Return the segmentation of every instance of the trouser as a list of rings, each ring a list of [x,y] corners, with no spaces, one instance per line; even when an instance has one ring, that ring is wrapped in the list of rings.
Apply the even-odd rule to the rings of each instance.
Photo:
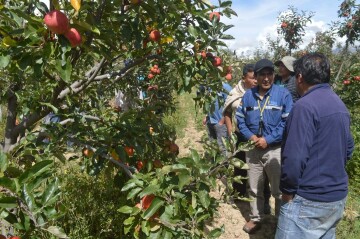
[[[341,218],[345,208],[346,198],[333,202],[324,202],[310,201],[296,194],[292,201],[284,203],[281,207],[275,239],[293,239],[297,238],[306,239],[313,239],[317,238],[326,239],[335,239],[336,237],[335,230],[337,225]]]
[[[210,139],[212,140],[216,140],[219,147],[221,153],[226,157],[227,155],[227,151],[222,139],[223,138],[228,138],[228,136],[227,129],[225,124],[215,124],[207,123],[208,134]]]
[[[265,174],[268,178],[270,183],[272,196],[275,198],[275,215],[278,216],[279,214],[281,203],[281,192],[279,188],[281,171],[280,160],[281,146],[270,146],[269,148],[263,149],[254,148],[246,153],[246,161],[249,167],[248,173],[249,191],[249,198],[251,199],[250,206],[251,211],[250,214],[250,219],[254,221],[260,222],[264,216],[264,186]]]

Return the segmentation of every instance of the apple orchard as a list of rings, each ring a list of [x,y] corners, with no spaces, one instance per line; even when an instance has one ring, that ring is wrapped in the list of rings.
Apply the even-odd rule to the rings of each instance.
[[[103,233],[96,238],[119,237],[204,238],[204,222],[213,216],[216,209],[216,201],[208,195],[216,180],[211,174],[211,165],[202,161],[196,150],[187,158],[177,158],[179,147],[175,144],[176,132],[163,122],[163,115],[175,110],[174,93],[191,92],[194,86],[204,84],[216,91],[224,77],[231,79],[231,67],[225,73],[222,66],[228,64],[219,51],[219,47],[227,47],[221,39],[232,39],[223,32],[231,27],[222,23],[219,17],[237,15],[231,8],[231,1],[224,1],[214,6],[203,0],[187,1],[157,0],[105,1],[53,0],[49,7],[37,0],[24,1],[6,1],[1,4],[1,36],[2,44],[0,54],[2,101],[7,113],[4,128],[4,138],[0,160],[2,196],[0,200],[2,220],[8,224],[6,230],[23,238],[76,237],[82,233],[83,238],[86,232],[96,237],[96,232],[79,231],[71,217],[71,210],[86,210],[79,206],[72,208],[75,192],[85,195],[102,188],[110,194],[97,194],[103,200],[101,206],[94,206],[98,199],[88,201],[93,207],[110,211],[113,218],[106,217],[106,223],[124,225]],[[80,186],[87,179],[97,183],[87,189]],[[209,94],[200,104],[211,101],[217,95]],[[105,228],[102,221],[91,226],[92,231],[98,226]],[[215,236],[221,231],[217,229],[207,234]]]
[[[112,0],[92,1],[70,0],[52,0],[49,7],[38,0],[19,1],[1,1],[0,6],[0,55],[1,103],[6,112],[2,125],[3,139],[0,155],[0,203],[2,232],[27,238],[217,238],[224,228],[216,228],[210,231],[204,230],[206,222],[212,219],[217,210],[218,201],[208,193],[216,187],[216,175],[228,163],[214,150],[207,150],[213,160],[206,160],[194,150],[187,157],[177,157],[180,147],[175,143],[177,132],[164,121],[164,116],[176,111],[175,94],[190,93],[200,85],[205,85],[211,89],[209,93],[195,99],[198,106],[208,113],[223,81],[235,80],[235,74],[243,63],[235,60],[227,50],[223,40],[234,39],[225,32],[233,26],[222,23],[221,18],[237,16],[231,8],[232,1],[221,1],[215,6],[204,0]],[[358,92],[360,68],[348,61],[351,70],[338,74],[339,90],[350,88]],[[351,25],[352,32],[344,32],[351,44],[359,38],[359,25],[357,21]],[[290,51],[296,49],[296,44],[302,39],[289,37]],[[287,35],[291,23],[284,20],[280,27]],[[336,73],[343,60],[334,57]],[[344,97],[350,105],[354,96],[344,93]],[[358,162],[353,168],[355,174],[360,172]],[[235,159],[231,159],[232,164],[240,164]]]

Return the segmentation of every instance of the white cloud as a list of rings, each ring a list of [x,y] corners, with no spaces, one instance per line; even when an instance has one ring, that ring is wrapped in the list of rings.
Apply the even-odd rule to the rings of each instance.
[[[231,24],[235,26],[228,30],[227,34],[233,35],[236,40],[226,41],[230,50],[235,50],[239,55],[242,52],[252,52],[263,45],[260,45],[266,41],[267,36],[269,36],[273,39],[276,39],[277,35],[277,18],[280,12],[286,10],[290,4],[300,11],[314,11],[315,15],[312,17],[312,21],[305,29],[305,35],[303,38],[303,44],[301,44],[300,49],[305,47],[315,36],[316,32],[327,30],[330,28],[328,24],[332,21],[336,21],[338,7],[341,3],[340,0],[335,1],[321,0],[317,0],[316,4],[311,0],[273,0],[250,2],[246,2],[246,8],[244,2],[238,2],[238,0],[234,0],[232,9],[238,14],[238,17],[233,17],[229,19],[223,16],[222,21],[226,24]],[[344,42],[339,37],[338,42]],[[251,10],[249,7],[250,5],[254,7]],[[259,5],[253,5],[257,3]]]

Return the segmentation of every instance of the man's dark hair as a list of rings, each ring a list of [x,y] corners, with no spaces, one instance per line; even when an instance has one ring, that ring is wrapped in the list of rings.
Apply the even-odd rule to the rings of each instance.
[[[245,75],[249,72],[254,72],[254,64],[246,64],[243,68],[243,76],[247,76]]]
[[[309,53],[294,62],[294,71],[296,75],[301,74],[306,83],[310,85],[312,85],[324,83],[328,83],[330,80],[330,64],[328,58],[324,55],[320,53]]]

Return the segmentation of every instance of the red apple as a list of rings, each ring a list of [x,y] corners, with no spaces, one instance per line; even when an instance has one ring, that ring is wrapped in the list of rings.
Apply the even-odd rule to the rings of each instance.
[[[58,10],[53,10],[45,15],[44,20],[44,22],[48,28],[49,29],[53,32],[57,34],[63,34],[67,32],[69,28],[69,22],[67,17],[65,14]]]
[[[349,85],[351,83],[350,80],[344,80],[343,83],[345,85]]]
[[[157,74],[157,69],[155,67],[151,67],[150,70],[151,73],[153,74]]]
[[[222,61],[220,57],[214,57],[213,59],[213,63],[212,61],[213,66],[215,66],[216,67],[221,65]]]
[[[288,24],[286,22],[282,22],[281,27],[282,28],[287,28]]]
[[[360,81],[360,76],[356,76],[355,75],[354,80],[359,81]]]
[[[142,161],[138,161],[136,162],[136,166],[139,172],[140,170],[141,172],[141,170],[143,167],[144,166]]]
[[[163,166],[161,161],[159,159],[155,159],[157,160],[154,160],[153,164],[155,168],[161,168]]]
[[[211,20],[212,22],[215,15],[216,19],[217,22],[220,21],[220,13],[218,12],[211,12],[209,15],[210,22]]]
[[[157,30],[152,30],[149,35],[149,39],[152,41],[156,42],[160,41],[161,36],[159,31]]]
[[[227,81],[231,81],[232,79],[232,75],[233,74],[230,73],[226,74],[225,78]]]
[[[206,53],[207,52],[203,51],[199,54],[201,54],[202,59],[206,59]]]
[[[75,28],[70,28],[72,29],[68,29],[70,30],[66,32],[64,36],[68,39],[71,45],[71,47],[75,47],[80,45],[82,43],[82,39],[80,34],[79,33]]]
[[[151,79],[155,76],[151,73],[149,74],[148,75],[148,79]]]

